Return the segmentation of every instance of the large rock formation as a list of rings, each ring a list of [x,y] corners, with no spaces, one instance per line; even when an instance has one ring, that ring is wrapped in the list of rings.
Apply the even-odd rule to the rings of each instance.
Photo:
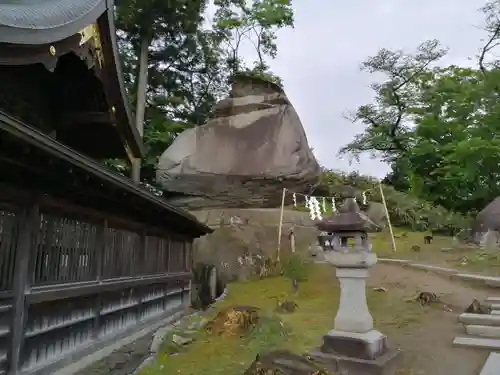
[[[214,233],[196,239],[194,243],[194,262],[214,265],[217,270],[217,276],[224,282],[235,280],[244,280],[252,276],[259,262],[264,259],[275,258],[278,247],[278,230],[281,212],[279,208],[267,209],[245,209],[231,208],[211,209],[191,211],[199,220],[213,229]],[[283,213],[282,228],[280,244],[281,255],[284,259],[292,251],[290,233],[293,228],[295,243],[295,248],[297,252],[305,253],[316,250],[316,246],[318,231],[310,217],[309,213],[285,209]]]
[[[191,197],[176,201],[192,208],[213,206],[236,207],[258,207],[279,205],[283,186],[297,192],[309,193],[318,183],[320,168],[309,146],[304,129],[296,112],[281,88],[273,83],[246,76],[237,76],[234,81],[229,97],[223,100],[216,105],[214,118],[205,125],[187,130],[180,134],[173,143],[160,157],[157,169],[157,180],[168,192],[178,192]]]

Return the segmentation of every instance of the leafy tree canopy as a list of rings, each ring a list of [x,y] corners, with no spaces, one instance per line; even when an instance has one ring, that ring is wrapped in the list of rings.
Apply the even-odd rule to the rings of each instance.
[[[207,0],[121,0],[117,7],[117,25],[119,29],[119,43],[124,69],[125,79],[131,105],[136,106],[142,42],[147,41],[148,64],[146,94],[146,106],[144,124],[144,140],[148,153],[142,165],[142,178],[153,183],[156,162],[160,155],[183,130],[206,123],[211,116],[214,104],[229,91],[230,78],[233,74],[245,72],[282,84],[281,79],[270,71],[267,61],[276,57],[278,49],[276,31],[282,27],[293,27],[293,10],[290,0],[216,0],[214,4],[216,8],[215,16],[211,22],[205,19]],[[241,57],[241,47],[243,42],[252,44],[255,51],[255,61],[248,66]],[[127,173],[128,167],[124,161],[113,160],[106,162],[123,173]]]
[[[424,42],[411,54],[400,51],[380,50],[378,54],[364,62],[362,67],[372,73],[383,74],[386,79],[372,85],[375,95],[373,103],[359,107],[349,118],[366,125],[366,129],[340,151],[355,157],[364,152],[369,152],[380,157],[392,166],[392,173],[387,176],[385,181],[416,196],[447,208],[465,213],[472,213],[479,210],[500,194],[500,70],[498,62],[491,53],[500,41],[500,1],[496,0],[488,3],[482,10],[485,14],[488,37],[479,55],[477,68],[453,66],[437,67],[436,63],[447,51],[435,40]]]

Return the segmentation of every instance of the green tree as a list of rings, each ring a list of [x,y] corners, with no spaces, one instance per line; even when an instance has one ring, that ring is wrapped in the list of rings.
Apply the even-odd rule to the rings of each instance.
[[[277,56],[276,30],[282,27],[293,25],[293,11],[288,1],[278,0],[256,1],[248,7],[244,2],[234,1],[215,2],[217,9],[213,24],[203,29],[204,1],[183,1],[163,2],[156,0],[128,0],[121,3],[118,9],[118,18],[120,50],[124,65],[124,74],[131,103],[136,109],[136,122],[144,125],[144,138],[147,154],[142,163],[141,179],[150,183],[154,182],[155,168],[159,156],[168,147],[178,134],[188,128],[206,123],[211,116],[214,104],[229,91],[231,74],[249,72],[281,83],[280,79],[270,72],[264,60]],[[247,67],[239,57],[242,39],[255,43],[257,62],[253,67]],[[108,161],[123,173],[127,173],[128,168],[123,161]],[[140,103],[144,104],[144,115],[141,123]],[[240,43],[231,44],[236,38],[240,38]],[[143,100],[139,93],[144,90]],[[141,55],[143,60],[148,64],[141,64]],[[147,60],[143,55],[147,49]],[[233,63],[235,55],[238,64]],[[141,66],[148,69],[141,70]]]
[[[393,172],[384,180],[398,188],[453,210],[472,212],[479,210],[488,202],[500,194],[498,181],[500,176],[499,139],[500,62],[494,53],[500,42],[500,0],[491,0],[480,10],[485,14],[487,36],[478,57],[478,69],[451,66],[444,68],[433,68],[432,63],[441,57],[445,52],[436,41],[424,43],[415,54],[410,55],[397,51],[381,50],[378,55],[367,60],[363,67],[374,73],[385,73],[387,80],[373,86],[376,96],[373,104],[360,107],[351,118],[369,126],[358,137],[340,151],[356,157],[363,152],[370,152],[379,155],[393,167]]]
[[[213,3],[218,7],[215,14],[213,28],[219,37],[229,71],[233,74],[244,72],[250,73],[273,81],[281,85],[281,79],[271,72],[265,58],[274,59],[278,53],[276,30],[286,27],[293,27],[294,15],[291,0],[253,0],[250,4],[244,0],[217,0]],[[246,66],[240,56],[240,50],[244,42],[250,42],[255,50],[256,57],[251,67]]]
[[[375,83],[371,85],[375,95],[373,103],[361,106],[346,117],[353,122],[359,122],[367,126],[366,131],[357,136],[354,141],[341,149],[341,153],[349,153],[356,157],[365,152],[371,152],[381,157],[385,161],[391,162],[406,153],[412,142],[412,128],[414,116],[412,110],[418,103],[419,98],[417,92],[422,84],[423,77],[428,70],[430,65],[444,56],[447,50],[441,46],[437,40],[430,40],[419,45],[415,53],[409,54],[401,50],[393,51],[382,49],[374,56],[368,58],[362,65],[362,70],[374,74],[386,76],[386,80],[381,83]]]
[[[155,0],[126,0],[119,3],[117,10],[118,27],[124,30],[123,38],[130,43],[137,59],[133,83],[135,98],[135,124],[141,136],[144,132],[144,128],[148,83],[148,74],[150,66],[150,52],[158,52],[158,45],[161,49],[172,44],[186,41],[180,35],[184,36],[196,32],[202,20],[201,15],[205,8],[205,0],[190,1],[180,0],[167,1]],[[140,180],[141,160],[135,159],[132,164],[132,178],[137,184]]]
[[[500,98],[498,94],[497,84],[500,71],[491,68],[486,77],[480,69],[463,68],[451,66],[446,68],[436,68],[421,70],[418,76],[404,92],[404,113],[402,117],[407,121],[404,125],[399,124],[395,135],[389,131],[390,126],[371,126],[342,150],[357,155],[361,152],[368,151],[382,154],[386,161],[392,162],[394,174],[386,179],[397,177],[393,185],[408,189],[417,196],[443,206],[449,209],[466,213],[481,208],[489,201],[500,194],[498,183],[500,176],[500,141],[499,137],[500,125],[497,120],[500,115]],[[389,104],[383,104],[369,115],[383,118],[384,111],[390,111]],[[395,138],[399,140],[399,146],[394,142]]]

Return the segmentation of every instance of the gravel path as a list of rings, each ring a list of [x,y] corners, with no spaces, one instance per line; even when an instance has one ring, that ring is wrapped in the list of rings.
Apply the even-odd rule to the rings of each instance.
[[[452,341],[455,336],[464,335],[463,327],[457,323],[457,317],[471,303],[473,298],[481,300],[496,293],[494,289],[478,288],[471,285],[429,272],[421,271],[390,264],[377,264],[372,273],[369,282],[370,286],[382,286],[387,288],[389,293],[394,293],[400,296],[402,300],[406,297],[414,295],[419,291],[430,291],[442,296],[442,301],[452,307],[453,312],[447,312],[436,308],[422,307],[427,309],[422,323],[416,330],[414,326],[409,329],[402,327],[389,333],[389,339],[404,350],[404,355],[401,368],[397,375],[476,375],[482,367],[488,355],[488,351],[476,349],[461,348],[452,346]]]

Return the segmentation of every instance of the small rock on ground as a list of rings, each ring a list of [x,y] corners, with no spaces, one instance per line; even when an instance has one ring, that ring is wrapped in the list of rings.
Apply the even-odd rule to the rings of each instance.
[[[175,334],[173,334],[172,338],[172,342],[179,346],[183,346],[188,344],[192,342],[194,339],[189,337],[185,337]]]

